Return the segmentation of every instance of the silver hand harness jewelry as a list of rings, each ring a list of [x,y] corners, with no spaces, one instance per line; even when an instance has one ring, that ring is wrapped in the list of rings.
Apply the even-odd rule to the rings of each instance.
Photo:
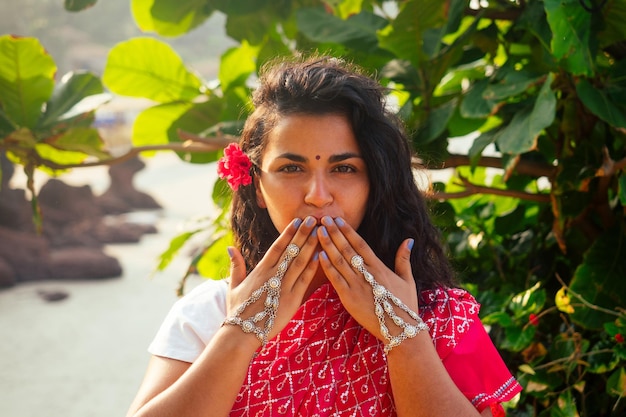
[[[223,324],[239,325],[245,333],[254,333],[263,346],[267,343],[269,334],[274,324],[278,308],[282,279],[291,261],[299,255],[300,248],[293,243],[288,245],[285,256],[279,265],[276,274],[265,282],[261,287],[254,291],[246,301],[238,307],[233,316],[225,318]],[[242,319],[241,315],[246,308],[258,301],[264,292],[267,292],[263,310],[246,319]],[[262,319],[266,319],[265,323],[262,328],[258,324]]]
[[[388,341],[384,348],[385,353],[388,354],[392,348],[397,346],[405,340],[414,337],[419,333],[424,330],[428,331],[428,327],[417,313],[408,308],[402,301],[374,279],[373,275],[365,269],[363,257],[356,255],[351,258],[351,266],[364,275],[366,281],[372,286],[372,290],[374,297],[374,303],[375,313],[378,319],[381,333]],[[385,314],[389,317],[397,327],[402,328],[402,332],[396,336],[392,336],[385,322]],[[405,312],[417,323],[415,324],[409,324],[395,313],[392,303]]]

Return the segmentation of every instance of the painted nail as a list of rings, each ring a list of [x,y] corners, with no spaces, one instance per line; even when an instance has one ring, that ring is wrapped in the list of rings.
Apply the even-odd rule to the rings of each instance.
[[[328,260],[328,257],[326,253],[324,252],[326,251],[321,251],[319,254],[320,258],[325,259],[323,260]]]
[[[233,248],[229,246],[228,248],[227,246],[227,251],[230,258],[232,259],[234,255],[234,253]]]
[[[333,223],[333,221],[331,217],[329,216],[324,216],[322,219],[322,223],[326,225],[327,226],[331,226]]]
[[[317,252],[315,252],[312,259],[313,261],[317,261],[319,256],[319,253]]]
[[[335,223],[339,226],[341,227],[345,225],[345,224],[344,220],[340,217],[336,217],[338,218],[335,218]]]
[[[311,235],[315,235],[316,237],[318,228],[316,225],[315,229],[314,227],[311,233]]]
[[[414,239],[410,239],[407,244],[408,249],[411,251],[414,245]]]
[[[306,226],[309,227],[313,226],[315,223],[315,218],[314,218],[310,216],[306,218],[305,223]]]
[[[298,218],[296,218],[294,224],[294,226],[296,229],[299,228],[302,222],[302,220]]]
[[[328,237],[328,233],[326,227],[322,226],[321,225],[320,229],[322,233],[322,234],[324,237]]]

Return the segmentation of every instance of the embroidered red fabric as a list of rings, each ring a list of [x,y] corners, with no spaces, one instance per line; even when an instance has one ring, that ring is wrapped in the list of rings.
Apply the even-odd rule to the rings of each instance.
[[[251,363],[244,383],[231,412],[231,416],[257,416],[278,415],[301,416],[396,416],[382,343],[359,325],[343,307],[333,287],[325,283],[305,302],[291,321],[276,338],[272,339]],[[488,337],[478,319],[479,305],[468,292],[457,289],[439,289],[421,292],[419,314],[429,326],[434,344],[448,371],[452,368],[454,373],[453,379],[464,378],[463,369],[455,370],[461,361],[454,360],[456,354],[452,354],[472,328],[477,327]],[[490,404],[509,400],[520,388],[503,365],[495,369],[497,374],[477,379],[477,371],[464,383],[470,389],[460,388],[464,393],[478,398],[469,398],[481,410]],[[502,360],[494,349],[487,360],[497,362]],[[485,342],[479,336],[470,339],[480,343]],[[508,384],[516,389],[498,390]],[[482,349],[474,354],[481,355]],[[498,357],[491,356],[494,351]]]

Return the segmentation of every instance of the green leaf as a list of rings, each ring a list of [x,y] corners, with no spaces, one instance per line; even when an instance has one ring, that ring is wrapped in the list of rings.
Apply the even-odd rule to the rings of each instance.
[[[602,9],[602,16],[604,20],[604,26],[601,31],[598,32],[598,39],[602,47],[615,44],[626,39],[626,25],[623,23],[626,22],[626,2],[619,0],[615,0],[607,3]]]
[[[508,307],[513,312],[515,319],[525,319],[532,313],[540,311],[543,307],[546,301],[546,294],[545,290],[541,288],[541,283],[539,282],[527,290],[517,294],[513,297]]]
[[[619,190],[618,188],[618,193],[621,205],[626,208],[626,174],[622,173],[619,176],[618,184]]]
[[[61,150],[45,143],[38,143],[35,147],[35,149],[40,158],[60,165],[73,165],[82,163],[86,159],[87,155],[83,152],[79,151],[75,151]],[[53,168],[48,168],[44,165],[38,164],[38,168],[51,175],[56,175],[59,169]]]
[[[504,66],[499,72],[497,81],[489,84],[483,91],[483,98],[488,102],[494,101],[497,102],[502,101],[510,97],[513,97],[525,92],[533,85],[539,81],[541,77],[536,76],[523,71],[519,71],[514,69],[509,66]]]
[[[178,36],[186,33],[201,24],[213,13],[214,9],[210,7],[211,3],[204,0],[187,0],[183,1],[175,0],[131,0],[131,10],[138,27],[144,32],[155,32],[163,36]]]
[[[470,89],[463,97],[460,107],[460,112],[463,117],[472,119],[489,117],[498,102],[495,100],[485,98],[485,92],[489,85],[489,79],[482,79],[472,85]]]
[[[557,99],[554,93],[550,87],[554,77],[551,73],[547,78],[537,96],[533,106],[528,106],[517,113],[515,115],[509,124],[499,131],[496,141],[501,152],[516,155],[530,151],[536,148],[538,136],[543,130],[551,125],[555,119]]]
[[[218,179],[215,183],[213,188],[212,197],[213,201],[219,209],[224,210],[228,208],[232,200],[232,191],[226,181],[222,179]]]
[[[196,230],[184,232],[178,235],[171,240],[170,241],[167,250],[159,255],[159,262],[156,267],[156,270],[163,271],[170,264],[172,260],[189,239],[202,230]]]
[[[581,296],[588,302],[607,310],[611,310],[626,305],[626,282],[623,278],[626,274],[626,237],[620,229],[616,227],[606,232],[596,240],[585,255],[582,263],[577,267],[570,285],[570,294],[573,304],[577,302],[574,292]],[[576,307],[575,311],[570,317],[577,323],[589,329],[601,329],[604,323],[613,320],[614,316],[601,311],[589,308]]]
[[[134,146],[164,145],[170,142],[168,131],[175,121],[191,108],[193,104],[186,102],[174,102],[172,103],[162,104],[151,107],[144,110],[137,116],[133,125],[132,142]]]
[[[445,130],[456,109],[457,104],[457,100],[454,99],[447,102],[442,105],[432,109],[429,113],[426,121],[420,128],[417,134],[416,141],[417,144],[422,145],[429,143],[439,137]]]
[[[315,42],[324,43],[332,43],[343,44],[349,47],[362,51],[374,51],[378,46],[377,30],[382,29],[388,23],[385,19],[372,13],[363,11],[344,20],[331,14],[326,12],[324,8],[303,8],[296,12],[297,23],[300,30],[304,35]]]
[[[270,4],[270,0],[256,0],[252,1],[248,0],[212,0],[211,3],[217,9],[230,16],[233,15],[244,15],[253,14],[258,12]]]
[[[200,134],[208,129],[208,127],[216,125],[220,119],[223,103],[214,96],[212,99],[203,103],[194,104],[184,113],[177,118],[167,130],[168,139],[170,143],[181,142],[179,135],[180,130],[196,134]],[[178,156],[184,161],[194,163],[204,163],[216,161],[221,150],[206,152],[177,152]]]
[[[199,273],[205,277],[217,280],[217,279],[227,278],[230,270],[230,260],[227,254],[227,247],[232,245],[232,234],[225,234],[214,241],[206,248],[196,265]]]
[[[222,55],[219,70],[218,76],[222,90],[227,91],[233,88],[244,85],[250,76],[257,69],[256,60],[259,48],[249,45],[244,39],[239,47],[229,49]]]
[[[190,101],[198,97],[202,92],[202,82],[197,76],[187,69],[181,59],[169,45],[161,41],[150,38],[137,38],[119,43],[111,49],[103,74],[103,82],[112,92],[121,95],[147,98],[162,103],[181,100]]]
[[[606,391],[609,395],[619,397],[624,397],[626,394],[626,370],[622,367],[620,367],[608,378],[606,386]]]
[[[559,395],[557,400],[555,404],[550,408],[550,417],[578,417],[579,415],[576,405],[576,402],[571,390],[568,390],[563,393]]]
[[[109,100],[111,96],[103,94],[104,90],[100,79],[92,73],[68,73],[61,80],[46,107],[46,111],[38,124],[38,129],[45,129],[62,120],[77,116],[77,115],[95,110],[99,105]],[[93,100],[86,100],[89,96]]]
[[[97,0],[64,0],[64,6],[67,11],[74,12],[81,11],[90,8],[96,4]]]
[[[601,119],[613,126],[617,127],[626,128],[626,108],[622,105],[613,101],[610,95],[606,93],[603,89],[596,89],[591,83],[585,79],[580,79],[576,86],[576,91],[580,99],[583,103],[590,111]]]
[[[512,326],[505,329],[505,339],[502,344],[502,348],[516,352],[520,351],[527,347],[532,341],[535,335],[536,331],[536,327],[532,325],[523,327]]]
[[[551,44],[552,54],[558,60],[562,60],[563,64],[572,74],[592,76],[594,72],[594,55],[591,51],[590,45],[591,33],[591,14],[581,7],[578,0],[544,0],[548,22],[553,34]]]
[[[66,151],[81,152],[87,155],[94,156],[102,160],[110,159],[111,157],[108,153],[103,150],[104,144],[97,129],[93,128],[87,128],[78,127],[70,129],[60,136],[55,137],[53,140],[46,142],[59,150]]]
[[[497,324],[503,327],[509,327],[514,325],[513,320],[509,313],[503,312],[494,312],[482,318],[481,320],[483,324],[490,325]]]
[[[13,123],[8,117],[0,105],[0,144],[4,139],[4,138],[12,132],[17,128]]]
[[[22,127],[33,128],[40,116],[43,109],[43,105],[51,96],[54,85],[54,76],[57,68],[53,60],[36,38],[19,38],[8,35],[0,36],[0,104],[8,118],[16,125]]]
[[[446,3],[439,0],[416,0],[414,1],[404,2],[400,7],[400,11],[392,23],[378,33],[379,42],[380,46],[392,52],[399,58],[409,60],[415,67],[419,67],[421,62],[428,58],[424,51],[424,32],[428,29],[444,26],[445,22],[445,15]]]

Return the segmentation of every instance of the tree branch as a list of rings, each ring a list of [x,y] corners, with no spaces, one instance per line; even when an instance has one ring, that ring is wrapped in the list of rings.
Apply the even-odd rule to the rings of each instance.
[[[465,190],[453,193],[437,192],[429,194],[426,196],[431,199],[444,200],[467,197],[476,194],[481,194],[496,195],[517,198],[530,201],[534,201],[540,203],[550,203],[550,196],[547,194],[535,194],[522,191],[501,189],[473,184],[464,177],[460,176],[462,183],[456,185],[461,185],[465,187]]]
[[[515,171],[521,175],[526,175],[534,177],[545,177],[552,178],[556,172],[556,167],[548,164],[534,161],[522,160],[516,164]],[[468,155],[454,154],[450,154],[448,158],[439,166],[425,164],[425,168],[432,170],[436,170],[450,168],[455,168],[461,166],[469,166],[472,164]],[[476,165],[481,167],[485,167],[503,169],[503,165],[502,158],[496,157],[491,157],[483,156],[478,161]],[[413,165],[420,165],[416,160]]]

